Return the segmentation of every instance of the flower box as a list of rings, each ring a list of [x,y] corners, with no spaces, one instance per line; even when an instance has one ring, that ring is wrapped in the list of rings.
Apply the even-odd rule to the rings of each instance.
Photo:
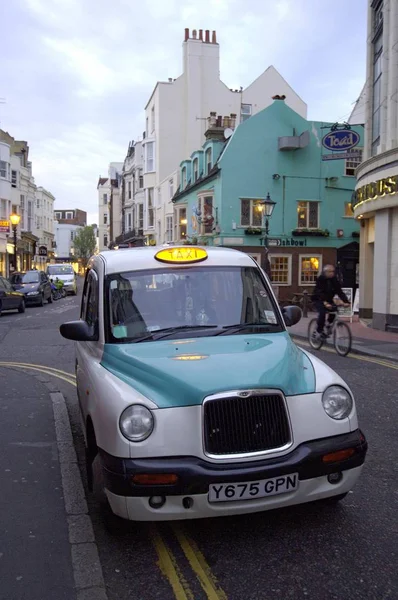
[[[263,232],[261,228],[247,228],[249,229],[245,229],[245,234],[248,235],[262,235]]]
[[[330,233],[327,229],[323,230],[319,229],[296,229],[292,231],[292,235],[298,237],[329,237]]]

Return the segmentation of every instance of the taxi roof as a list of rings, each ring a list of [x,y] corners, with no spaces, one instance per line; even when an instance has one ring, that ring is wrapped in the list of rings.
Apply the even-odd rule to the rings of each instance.
[[[195,248],[201,248],[206,251],[208,257],[205,261],[186,264],[170,264],[161,262],[155,258],[156,253],[169,247],[170,249],[181,247],[177,245],[175,246],[148,246],[135,248],[104,251],[97,255],[101,257],[105,264],[105,274],[119,273],[134,270],[163,269],[187,266],[193,268],[207,266],[252,266],[255,264],[250,255],[239,251],[227,248],[199,246],[192,246]],[[189,248],[189,245],[184,245],[183,248]]]

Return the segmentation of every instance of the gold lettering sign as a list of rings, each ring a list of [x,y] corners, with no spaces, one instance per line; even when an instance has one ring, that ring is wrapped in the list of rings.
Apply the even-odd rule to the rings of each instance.
[[[365,185],[355,191],[353,195],[351,203],[352,209],[354,209],[363,203],[372,200],[383,197],[388,194],[392,194],[396,193],[398,186],[398,176],[394,176],[382,179]]]

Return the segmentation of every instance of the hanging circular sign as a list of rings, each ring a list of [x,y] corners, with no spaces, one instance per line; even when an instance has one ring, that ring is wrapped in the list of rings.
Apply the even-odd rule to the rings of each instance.
[[[348,150],[357,146],[360,140],[360,135],[354,131],[345,129],[341,130],[332,131],[325,135],[322,140],[322,145],[329,150],[334,151],[341,151]]]

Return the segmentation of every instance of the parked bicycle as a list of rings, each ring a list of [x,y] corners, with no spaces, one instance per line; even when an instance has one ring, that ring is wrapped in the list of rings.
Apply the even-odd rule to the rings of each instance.
[[[352,348],[352,336],[350,326],[338,317],[338,307],[336,303],[328,312],[332,312],[336,313],[336,317],[331,325],[326,323],[322,336],[317,333],[317,318],[311,319],[308,326],[308,340],[311,347],[316,350],[320,350],[327,341],[328,339],[332,338],[332,342],[335,349],[338,354],[343,357],[348,355]]]

